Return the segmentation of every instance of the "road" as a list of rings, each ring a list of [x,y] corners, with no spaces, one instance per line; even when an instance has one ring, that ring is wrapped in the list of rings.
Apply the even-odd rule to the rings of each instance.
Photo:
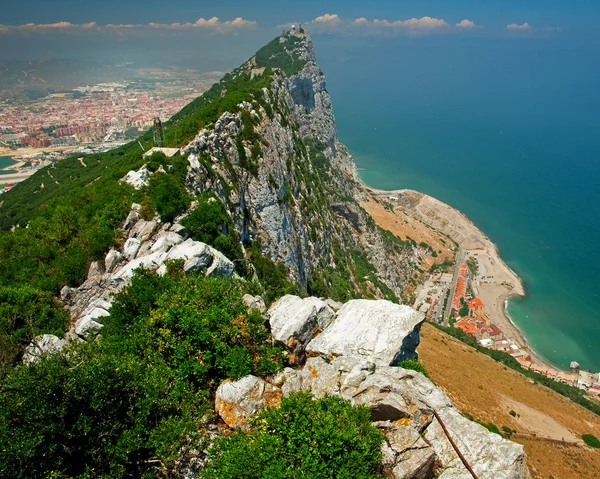
[[[450,326],[448,321],[451,310],[452,310],[451,303],[455,293],[456,289],[459,272],[460,264],[463,262],[465,253],[462,247],[459,247],[459,251],[457,255],[453,277],[452,284],[450,288],[450,293],[446,310],[444,313],[443,322],[443,326]]]

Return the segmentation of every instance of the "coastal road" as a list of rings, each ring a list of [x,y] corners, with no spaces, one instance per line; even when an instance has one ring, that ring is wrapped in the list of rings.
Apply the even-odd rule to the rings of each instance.
[[[457,255],[452,284],[450,288],[450,293],[446,310],[444,313],[443,322],[443,326],[449,326],[449,316],[452,309],[451,305],[456,289],[459,272],[460,265],[463,261],[465,252],[462,247],[459,247],[458,255]]]

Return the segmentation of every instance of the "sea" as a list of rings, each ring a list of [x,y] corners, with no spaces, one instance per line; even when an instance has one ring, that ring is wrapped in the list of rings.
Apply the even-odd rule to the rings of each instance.
[[[585,369],[600,372],[600,88],[600,65],[593,60],[599,52],[571,38],[555,37],[525,38],[446,38],[356,38],[313,35],[319,65],[326,75],[335,113],[340,140],[349,147],[366,185],[383,189],[411,188],[431,195],[464,212],[498,247],[503,260],[523,279],[527,296],[509,300],[507,313],[525,334],[530,345],[547,361],[565,370],[574,359]]]
[[[14,173],[14,171],[9,170],[7,171],[3,169],[5,168],[13,164],[14,164],[14,162],[11,157],[4,156],[0,156],[0,175]]]

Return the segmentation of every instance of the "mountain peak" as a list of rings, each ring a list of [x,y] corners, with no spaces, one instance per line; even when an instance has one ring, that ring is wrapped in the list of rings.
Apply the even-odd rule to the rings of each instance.
[[[313,45],[309,35],[302,30],[290,30],[270,42],[258,51],[253,59],[256,66],[281,70],[287,76],[291,76],[298,73],[309,62],[315,62],[315,57]]]

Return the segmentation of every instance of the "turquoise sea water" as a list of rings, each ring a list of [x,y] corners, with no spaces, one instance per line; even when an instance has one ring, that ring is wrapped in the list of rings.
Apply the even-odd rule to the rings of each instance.
[[[14,173],[10,171],[1,171],[5,168],[13,164],[14,164],[14,162],[11,157],[0,156],[0,175],[5,174]]]
[[[430,194],[466,213],[498,246],[503,259],[524,280],[527,296],[509,301],[509,312],[536,351],[555,365],[565,368],[575,359],[586,369],[600,370],[600,96],[597,89],[599,68],[590,66],[584,55],[573,55],[569,48],[548,51],[539,43],[527,45],[505,45],[496,40],[476,46],[459,43],[450,48],[439,40],[357,41],[322,38],[315,40],[319,62],[327,77],[341,140],[348,146],[366,183],[381,189],[410,188]]]

